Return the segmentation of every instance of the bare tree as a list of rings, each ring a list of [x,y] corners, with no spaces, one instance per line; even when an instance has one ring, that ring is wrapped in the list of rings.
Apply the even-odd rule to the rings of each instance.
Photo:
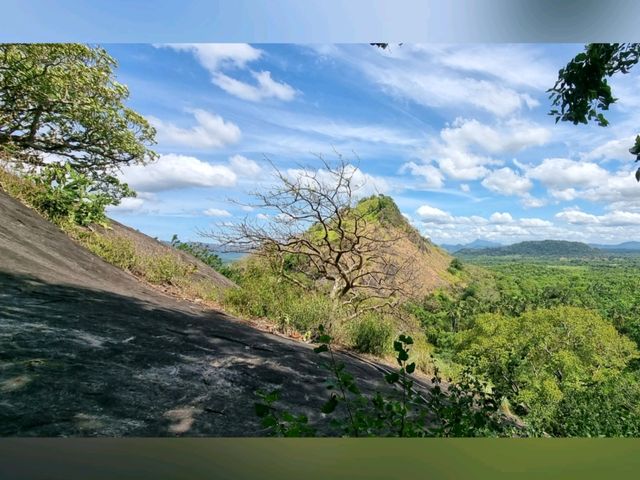
[[[222,227],[215,231],[203,233],[227,251],[244,252],[265,256],[274,264],[283,278],[305,289],[314,288],[323,283],[330,283],[329,295],[335,306],[350,307],[353,317],[368,310],[376,310],[394,306],[400,298],[410,294],[413,284],[413,258],[400,258],[393,245],[407,235],[398,229],[385,229],[367,219],[371,212],[356,208],[356,202],[366,180],[359,170],[339,156],[339,161],[333,166],[321,157],[322,169],[301,168],[291,172],[283,172],[274,167],[276,183],[266,191],[251,193],[255,201],[249,206],[270,212],[269,216],[260,221],[245,218],[242,222]]]

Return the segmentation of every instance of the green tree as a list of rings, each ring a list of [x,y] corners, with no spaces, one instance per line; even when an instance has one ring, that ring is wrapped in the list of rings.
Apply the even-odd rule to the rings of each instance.
[[[557,82],[549,91],[551,100],[554,107],[549,114],[556,116],[556,121],[569,121],[575,124],[581,123],[586,124],[594,119],[600,127],[610,124],[602,112],[608,110],[610,105],[617,100],[613,95],[607,79],[617,73],[626,73],[640,60],[640,43],[623,43],[601,44],[595,43],[586,45],[584,51],[575,56],[565,67],[560,69]],[[630,149],[630,153],[636,156],[636,161],[640,161],[640,135],[637,135],[634,145]],[[636,173],[636,179],[640,182],[640,167]]]
[[[620,375],[631,360],[639,356],[635,343],[618,333],[614,327],[595,312],[575,307],[557,307],[526,312],[518,317],[489,314],[477,316],[473,328],[461,333],[458,348],[460,358],[468,365],[475,365],[479,373],[484,374],[492,383],[497,392],[511,400],[518,407],[518,413],[527,414],[532,423],[544,429],[553,418],[559,405],[567,393],[580,392]]]
[[[75,171],[87,175],[116,200],[127,191],[119,187],[114,175],[117,167],[154,160],[158,155],[149,147],[155,143],[155,130],[142,116],[124,104],[129,95],[128,87],[115,81],[116,61],[102,48],[78,44],[1,44],[0,49],[0,152],[3,157],[23,165],[40,166],[52,160],[70,164]]]

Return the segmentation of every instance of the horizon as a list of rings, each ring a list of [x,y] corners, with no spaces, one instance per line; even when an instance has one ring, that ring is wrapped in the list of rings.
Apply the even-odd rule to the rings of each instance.
[[[247,216],[261,222],[273,213],[239,206],[227,200],[247,202],[247,192],[269,185],[270,162],[293,176],[299,164],[317,168],[317,153],[332,161],[336,150],[355,165],[359,177],[368,183],[362,194],[383,193],[392,196],[402,212],[422,234],[438,244],[468,243],[479,237],[508,245],[526,240],[567,239],[589,243],[612,244],[640,240],[640,186],[635,182],[633,156],[628,153],[638,122],[640,70],[610,80],[618,101],[609,111],[610,127],[555,124],[546,90],[554,85],[558,69],[584,47],[577,44],[544,44],[392,45],[389,51],[363,44],[333,45],[194,44],[130,45],[105,45],[106,50],[119,62],[118,79],[131,89],[130,106],[149,119],[157,129],[159,160],[149,165],[124,167],[121,177],[140,193],[108,211],[111,217],[157,238],[169,238],[175,233],[184,241],[199,241],[198,232]]]

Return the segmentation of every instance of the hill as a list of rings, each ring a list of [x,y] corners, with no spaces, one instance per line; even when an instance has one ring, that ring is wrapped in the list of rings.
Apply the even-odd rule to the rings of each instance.
[[[501,247],[502,244],[495,242],[479,239],[478,239],[466,244],[444,244],[440,245],[442,248],[451,253],[454,253],[464,249],[481,249],[488,248]]]
[[[598,256],[603,252],[584,243],[559,240],[544,240],[542,241],[526,241],[506,246],[495,248],[487,248],[478,250],[464,249],[455,253],[461,256],[513,256],[536,257],[573,257],[573,258]]]
[[[450,265],[452,258],[450,254],[421,235],[408,221],[401,212],[392,198],[385,195],[376,195],[360,200],[354,208],[354,214],[365,218],[368,227],[371,231],[368,235],[375,238],[400,238],[389,247],[391,256],[397,256],[401,261],[412,258],[414,293],[415,297],[421,297],[438,287],[449,285],[452,281],[452,276],[447,270]]]
[[[590,244],[591,247],[596,248],[607,251],[640,251],[640,242],[636,241],[630,241],[617,244]]]
[[[254,411],[255,392],[281,386],[288,394],[280,401],[285,410],[306,413],[313,422],[326,399],[325,372],[311,346],[255,329],[251,324],[230,317],[216,310],[170,296],[94,255],[42,217],[0,190],[0,348],[1,436],[258,436],[266,433]],[[367,391],[385,388],[379,370],[386,367],[354,356],[338,355]],[[118,224],[114,227],[149,247],[162,247],[156,241]]]

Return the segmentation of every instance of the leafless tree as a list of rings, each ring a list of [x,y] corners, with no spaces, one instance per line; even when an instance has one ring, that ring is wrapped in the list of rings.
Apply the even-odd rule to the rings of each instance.
[[[255,201],[249,206],[269,212],[269,216],[260,220],[245,220],[202,234],[212,239],[225,251],[246,252],[267,257],[277,268],[282,277],[305,289],[314,288],[323,283],[330,283],[330,296],[336,306],[348,307],[354,316],[369,310],[377,310],[394,306],[401,297],[409,295],[414,285],[413,258],[401,258],[393,246],[407,235],[398,229],[385,229],[367,220],[368,210],[355,208],[357,200],[366,180],[359,170],[339,156],[339,161],[332,165],[319,156],[323,169],[304,167],[286,173],[274,167],[276,183],[266,191],[251,193]]]

